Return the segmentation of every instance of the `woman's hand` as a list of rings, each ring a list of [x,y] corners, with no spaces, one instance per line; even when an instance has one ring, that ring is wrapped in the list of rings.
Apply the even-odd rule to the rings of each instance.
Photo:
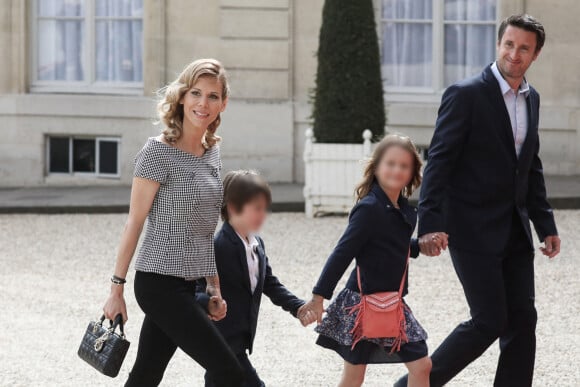
[[[122,285],[113,285],[111,292],[103,308],[104,316],[108,319],[114,321],[117,315],[121,314],[123,318],[123,324],[128,320],[126,305],[123,294]]]
[[[208,306],[209,318],[214,321],[219,321],[226,317],[227,311],[227,303],[221,297],[215,296],[211,296]]]
[[[211,276],[205,277],[206,283],[206,293],[210,295],[211,296],[215,296],[221,298],[221,289],[218,275],[214,275],[216,276]]]
[[[211,285],[208,284],[206,287],[206,293],[212,297],[217,297],[221,298],[221,291],[218,287]]]

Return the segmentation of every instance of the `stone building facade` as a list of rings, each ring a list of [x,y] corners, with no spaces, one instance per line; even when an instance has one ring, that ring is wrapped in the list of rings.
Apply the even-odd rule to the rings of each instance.
[[[309,94],[314,85],[318,38],[323,0],[7,0],[0,2],[0,47],[4,57],[0,64],[0,186],[129,184],[132,176],[133,158],[148,137],[161,131],[155,124],[155,91],[172,80],[194,58],[215,57],[225,63],[231,77],[232,95],[219,132],[223,138],[222,151],[225,168],[257,168],[272,182],[303,182],[302,155],[305,129],[309,126]],[[542,154],[547,174],[580,174],[580,25],[574,18],[580,11],[580,3],[575,0],[412,0],[378,0],[374,1],[381,44],[388,118],[387,130],[409,134],[421,147],[429,144],[442,91],[459,74],[471,74],[493,59],[495,31],[499,20],[511,13],[528,12],[545,23],[548,39],[542,54],[528,78],[542,95],[541,130]]]

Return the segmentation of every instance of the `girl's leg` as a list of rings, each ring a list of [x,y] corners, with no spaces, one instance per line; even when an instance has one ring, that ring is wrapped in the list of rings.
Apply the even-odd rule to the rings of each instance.
[[[409,374],[407,387],[429,387],[429,377],[432,366],[431,359],[427,356],[420,359],[410,362],[404,364],[408,368]]]
[[[367,366],[365,364],[357,365],[345,361],[344,364],[342,377],[338,387],[359,387],[363,384]]]

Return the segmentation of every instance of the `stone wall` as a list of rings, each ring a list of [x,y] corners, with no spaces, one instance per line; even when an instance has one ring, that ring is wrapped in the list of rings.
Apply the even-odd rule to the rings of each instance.
[[[0,186],[30,186],[46,184],[125,184],[130,183],[133,157],[148,137],[159,132],[160,128],[154,126],[154,92],[175,77],[187,63],[196,58],[215,57],[223,61],[231,75],[232,96],[219,131],[224,139],[222,150],[225,168],[252,168],[260,170],[272,182],[304,182],[304,168],[302,158],[305,129],[310,126],[309,94],[314,85],[316,69],[316,53],[323,0],[145,0],[144,29],[144,88],[141,96],[115,96],[68,94],[29,94],[30,38],[27,27],[32,1],[7,0],[0,2],[0,49],[6,54],[0,64],[0,118],[3,123],[0,144]],[[500,0],[500,16],[526,11],[545,22],[548,38],[545,49],[529,75],[529,79],[542,95],[541,127],[542,155],[547,173],[580,174],[580,44],[580,26],[573,16],[580,11],[580,3],[574,0]],[[121,179],[91,179],[70,176],[57,178],[46,174],[46,136],[50,133],[121,136]],[[413,95],[387,93],[388,123],[387,130],[410,134],[420,146],[429,145],[441,93]]]

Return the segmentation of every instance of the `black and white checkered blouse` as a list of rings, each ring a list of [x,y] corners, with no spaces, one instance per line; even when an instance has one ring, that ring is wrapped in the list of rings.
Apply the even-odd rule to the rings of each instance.
[[[219,148],[217,145],[207,150],[203,156],[197,157],[150,137],[146,144],[137,155],[135,161],[135,176],[157,181],[161,184],[149,212],[147,227],[143,243],[137,257],[135,266],[137,270],[191,279],[217,275],[215,260],[213,239],[218,220],[223,197],[223,189],[220,175],[221,163]]]

